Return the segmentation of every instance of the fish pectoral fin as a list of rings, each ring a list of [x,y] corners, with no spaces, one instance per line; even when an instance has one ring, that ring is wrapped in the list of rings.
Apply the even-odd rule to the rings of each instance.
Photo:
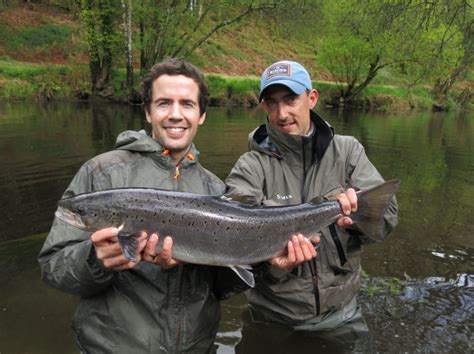
[[[122,229],[118,234],[118,239],[123,255],[131,261],[136,263],[137,257],[137,251],[139,244],[138,238],[141,236],[141,232],[132,233],[124,232]]]
[[[249,270],[253,268],[250,266],[229,266],[242,280],[244,282],[252,288],[256,287],[255,286],[255,281],[253,273]]]
[[[236,202],[250,206],[255,206],[259,204],[257,201],[256,197],[251,195],[231,194],[226,194],[219,197],[223,200],[232,202]]]

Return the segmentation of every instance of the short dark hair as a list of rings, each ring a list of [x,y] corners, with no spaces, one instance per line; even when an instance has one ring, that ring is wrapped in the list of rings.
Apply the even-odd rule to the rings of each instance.
[[[172,58],[167,58],[152,67],[148,73],[142,78],[142,95],[144,104],[147,111],[149,114],[151,110],[153,82],[161,76],[164,75],[183,75],[195,81],[199,89],[198,100],[200,112],[201,115],[206,112],[207,107],[209,103],[209,91],[207,83],[203,75],[198,68],[182,59]]]

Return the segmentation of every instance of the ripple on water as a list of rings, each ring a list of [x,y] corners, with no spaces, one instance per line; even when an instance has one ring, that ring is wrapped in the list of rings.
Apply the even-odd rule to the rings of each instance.
[[[382,288],[370,296],[366,291],[362,292],[360,298],[373,340],[373,347],[382,352],[391,351],[396,347],[397,351],[458,352],[469,352],[473,350],[474,310],[474,274],[460,273],[453,278],[439,277],[431,277],[420,280],[411,280],[407,282],[401,282],[399,295]],[[375,283],[383,284],[389,281],[378,278]]]

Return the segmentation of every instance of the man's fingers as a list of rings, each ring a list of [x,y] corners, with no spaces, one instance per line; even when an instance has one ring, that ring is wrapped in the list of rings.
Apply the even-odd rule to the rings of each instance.
[[[304,238],[302,234],[297,234],[296,239],[298,241],[294,242],[295,247],[296,261],[298,263],[299,263],[303,262],[305,259],[305,255],[304,250],[305,246],[305,242]]]
[[[339,202],[343,211],[344,215],[350,215],[351,212],[353,212],[357,211],[357,195],[354,189],[350,188],[343,193],[341,193],[335,197]]]
[[[145,254],[152,256],[156,256],[156,245],[157,245],[159,240],[159,236],[155,233],[153,233],[148,239],[148,240],[145,247]]]
[[[342,217],[337,220],[337,225],[341,227],[347,227],[351,226],[353,222],[351,218],[349,217]]]
[[[140,242],[138,247],[137,252],[139,254],[144,250],[147,244],[148,238],[144,238],[139,241]]]
[[[127,258],[123,255],[119,255],[119,256],[103,259],[102,262],[104,267],[116,270],[117,268],[122,267],[129,263],[133,263],[135,264],[138,262],[132,262]]]
[[[172,249],[173,242],[171,237],[168,236],[164,239],[163,243],[163,247],[160,256],[163,262],[163,264],[170,264],[172,259],[172,253],[171,249]]]
[[[111,242],[116,242],[118,241],[117,237],[119,230],[114,227],[110,227],[112,228],[107,228],[99,230],[95,232],[91,235],[91,241],[97,246],[106,245],[110,243]]]
[[[357,211],[357,196],[356,192],[353,188],[349,188],[346,192],[346,195],[351,208],[352,213]]]
[[[312,243],[309,239],[305,238],[305,242],[303,250],[305,255],[305,260],[310,260],[310,259],[315,257],[317,253]]]
[[[114,257],[122,254],[122,252],[119,244],[115,243],[113,244],[103,246],[99,246],[95,247],[96,253],[98,259],[102,259]]]
[[[341,193],[335,198],[339,201],[342,210],[345,215],[349,215],[351,212],[351,206],[348,198],[346,194],[345,193]]]
[[[313,256],[314,247],[313,246],[309,240],[301,235],[300,233],[300,243],[304,258],[303,261],[305,261],[310,260]]]
[[[312,244],[316,246],[317,245],[320,243],[320,234],[316,234],[312,236],[309,239]]]
[[[293,236],[292,240],[288,242],[287,251],[288,251],[287,258],[287,263],[289,263],[291,264],[296,262],[296,258],[295,247],[294,243],[296,239],[296,243],[297,241],[297,237],[295,236]]]

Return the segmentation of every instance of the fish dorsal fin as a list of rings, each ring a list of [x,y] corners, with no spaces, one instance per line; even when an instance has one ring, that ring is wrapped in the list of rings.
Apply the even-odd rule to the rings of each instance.
[[[252,267],[248,266],[230,266],[230,267],[242,280],[243,281],[252,288],[256,287],[255,286],[255,281],[253,273],[249,270]]]
[[[233,194],[226,194],[220,197],[220,198],[226,201],[235,202],[236,202],[250,206],[254,206],[258,205],[258,203],[256,197],[251,195]]]
[[[327,201],[327,199],[325,197],[321,196],[317,196],[313,198],[310,201],[311,204],[319,204],[325,201]]]

